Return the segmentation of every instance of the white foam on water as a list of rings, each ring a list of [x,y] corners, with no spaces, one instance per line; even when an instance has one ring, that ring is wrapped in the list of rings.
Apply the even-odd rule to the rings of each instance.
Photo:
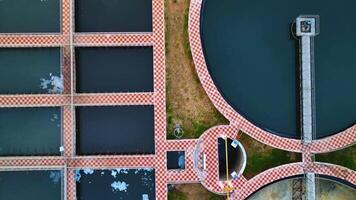
[[[93,174],[94,172],[94,170],[89,168],[85,169],[83,169],[84,174],[88,174],[87,175],[89,174]]]
[[[130,184],[125,183],[127,182],[114,181],[111,185],[113,192],[119,191],[123,191],[126,192],[129,185]]]
[[[115,170],[111,170],[111,177],[112,175],[115,179],[117,175],[117,171]]]
[[[61,177],[61,173],[57,171],[51,171],[50,174],[50,178],[54,184],[56,184],[60,182]]]
[[[57,114],[52,114],[51,118],[50,119],[51,123],[52,122],[58,121],[59,118]]]
[[[75,178],[76,182],[80,182],[81,177],[80,170],[75,170]]]
[[[46,90],[50,93],[55,93],[53,94],[62,93],[64,89],[63,81],[63,77],[62,74],[59,78],[59,76],[52,75],[52,73],[49,74],[50,78],[49,79],[41,78],[40,81],[40,88],[44,90]]]
[[[149,198],[148,194],[142,194],[142,200],[149,200]]]
[[[119,169],[116,169],[118,173],[118,174],[123,173],[124,174],[128,174],[128,172],[129,172],[127,168],[123,168]]]
[[[123,174],[128,174],[129,173],[129,169],[125,168],[119,168],[111,170],[111,175],[115,178],[118,176],[116,175]]]

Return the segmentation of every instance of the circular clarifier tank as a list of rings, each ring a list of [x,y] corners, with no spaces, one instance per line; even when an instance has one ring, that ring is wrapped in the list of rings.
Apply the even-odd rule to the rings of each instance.
[[[244,170],[246,166],[247,158],[245,150],[241,143],[237,140],[233,140],[229,138],[220,138],[222,137],[218,138],[218,146],[219,168],[219,179],[223,181],[226,180],[236,179],[240,177]]]
[[[201,35],[203,50],[209,72],[219,91],[227,102],[240,114],[255,125],[271,133],[288,138],[300,138],[300,120],[299,57],[298,41],[291,35],[291,25],[299,15],[304,14],[320,16],[320,34],[314,38],[315,88],[316,138],[320,139],[337,133],[354,125],[356,121],[356,94],[355,90],[356,80],[356,26],[354,26],[356,1],[352,0],[337,1],[311,0],[290,1],[280,0],[267,1],[261,0],[254,1],[248,0],[227,0],[213,1],[203,0],[201,19]]]

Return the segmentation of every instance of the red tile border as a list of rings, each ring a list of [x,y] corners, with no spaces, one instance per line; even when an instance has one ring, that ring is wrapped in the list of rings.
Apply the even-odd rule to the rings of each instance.
[[[200,182],[208,189],[217,193],[222,193],[221,183],[218,178],[217,137],[223,135],[235,139],[239,130],[243,130],[259,141],[278,148],[298,152],[303,152],[303,162],[284,165],[265,171],[249,180],[242,177],[232,183],[237,189],[234,195],[236,199],[244,199],[252,193],[270,182],[307,171],[339,177],[355,184],[356,180],[355,172],[335,165],[316,163],[309,159],[312,153],[331,151],[354,143],[356,136],[356,128],[352,127],[344,132],[331,137],[319,140],[307,147],[302,145],[299,140],[287,139],[270,134],[258,128],[236,113],[224,100],[217,90],[208,72],[202,51],[199,30],[200,11],[202,0],[192,0],[190,8],[189,29],[192,52],[197,71],[204,88],[217,109],[232,123],[227,126],[216,126],[206,131],[199,139],[185,140],[166,140],[166,106],[165,75],[164,0],[152,0],[153,24],[153,33],[73,33],[73,0],[62,0],[62,33],[55,35],[28,34],[0,35],[0,47],[44,47],[51,46],[63,48],[62,72],[64,79],[64,93],[57,95],[0,95],[0,107],[20,107],[61,106],[63,115],[63,142],[64,152],[62,156],[44,157],[0,157],[0,170],[31,169],[44,169],[52,167],[59,167],[64,169],[65,173],[66,200],[76,200],[76,192],[74,174],[74,170],[80,168],[92,168],[96,169],[150,167],[155,169],[156,183],[156,200],[167,200],[167,184],[186,183],[196,183]],[[75,121],[74,106],[86,106],[109,105],[154,105],[155,143],[155,154],[151,155],[81,156],[75,156]],[[80,94],[75,93],[75,73],[73,51],[73,46],[152,46],[154,59],[154,93],[114,93]],[[166,151],[185,150],[186,160],[186,170],[167,170],[166,161]],[[199,171],[202,152],[206,155],[207,167],[205,171]]]
[[[74,42],[75,46],[151,46],[153,43],[152,34],[150,33],[133,34],[103,33],[102,34],[98,33],[92,34],[94,33],[78,33],[74,34]]]
[[[301,175],[305,173],[305,169],[303,167],[303,163],[292,163],[285,165],[279,166],[265,171],[256,176],[242,185],[238,186],[236,191],[233,195],[235,199],[245,199],[249,197],[253,193],[265,186],[269,184],[279,180],[297,175]],[[309,169],[310,171],[320,175],[325,175],[342,179],[348,181],[348,182],[356,185],[356,172],[346,168],[336,165],[329,164],[325,163],[321,163],[315,162]]]
[[[53,157],[14,157],[10,158],[4,157],[0,157],[0,168],[5,168],[16,169],[25,167],[32,169],[38,168],[45,169],[46,167],[59,166],[64,169],[66,182],[66,199],[71,200],[76,200],[74,176],[73,170],[77,168],[142,168],[151,167],[155,169],[156,177],[156,199],[167,199],[167,180],[165,156],[166,148],[166,130],[165,95],[165,65],[164,32],[164,0],[152,0],[153,24],[153,33],[74,33],[73,8],[73,0],[62,0],[62,20],[61,33],[48,35],[42,34],[0,34],[0,47],[62,47],[62,64],[61,68],[64,80],[64,93],[56,95],[41,94],[35,95],[0,95],[0,107],[18,107],[61,106],[63,118],[63,143],[64,151],[63,156]],[[75,149],[74,106],[101,106],[103,105],[154,105],[155,123],[155,149],[156,154],[150,155],[137,155],[129,156],[125,155],[109,156],[102,155],[98,156],[75,156]],[[75,72],[73,52],[74,50],[73,46],[152,46],[154,59],[154,92],[148,93],[109,93],[79,94],[75,93]]]
[[[61,35],[23,35],[20,34],[16,35],[0,35],[0,47],[58,47],[62,45],[66,41],[66,37],[65,37]]]
[[[245,132],[253,138],[263,143],[273,147],[289,151],[300,152],[303,154],[303,162],[281,166],[265,171],[248,181],[242,177],[237,181],[233,182],[237,189],[234,199],[245,199],[253,192],[265,185],[281,178],[291,176],[294,174],[302,174],[306,170],[317,173],[321,172],[321,165],[313,162],[311,158],[312,154],[332,151],[352,145],[356,142],[356,125],[342,132],[327,138],[316,140],[308,146],[304,146],[299,140],[280,137],[261,129],[254,125],[239,114],[227,103],[219,92],[212,79],[207,68],[202,48],[200,33],[200,17],[203,0],[192,0],[190,5],[189,18],[189,38],[193,58],[198,75],[204,89],[214,105],[231,123],[228,127],[215,127],[207,131],[200,139],[203,140],[199,150],[205,153],[207,161],[210,158],[209,164],[212,164],[203,172],[199,172],[201,179],[203,185],[211,191],[218,193],[222,193],[222,183],[219,183],[217,172],[217,149],[217,145],[214,146],[212,142],[215,142],[218,134],[227,133],[233,134],[237,130],[241,130]],[[323,166],[328,169],[339,169],[343,167],[337,166],[327,167]],[[347,180],[354,184],[356,179],[353,175],[352,177]],[[332,173],[329,175],[341,178],[340,174]],[[235,130],[229,132],[229,128]],[[355,174],[352,170],[350,173]],[[193,166],[196,168],[199,166]]]
[[[59,106],[66,105],[70,104],[70,96],[66,95],[0,95],[0,107],[12,107],[16,106],[17,107],[21,107],[25,106],[27,107],[46,106]]]
[[[116,93],[118,94],[113,93],[109,93],[107,94],[76,94],[74,97],[74,104],[82,106],[83,105],[153,105],[154,103],[154,94],[152,93]]]
[[[193,58],[196,68],[198,74],[203,87],[211,100],[217,109],[229,120],[231,124],[235,124],[242,130],[258,141],[280,149],[297,152],[301,152],[302,147],[300,140],[291,139],[280,137],[266,131],[265,131],[254,125],[239,114],[227,103],[219,92],[212,79],[208,71],[203,52],[200,35],[200,19],[202,0],[193,0],[191,3],[189,15],[189,36]],[[316,140],[313,143],[312,151],[317,153],[336,150],[352,144],[356,141],[356,124],[354,126],[340,133],[324,139]]]

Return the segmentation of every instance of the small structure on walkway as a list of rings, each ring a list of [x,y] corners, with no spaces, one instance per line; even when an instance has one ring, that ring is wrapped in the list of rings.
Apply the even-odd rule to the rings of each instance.
[[[315,134],[315,94],[314,87],[315,89],[314,70],[314,37],[319,34],[319,16],[315,15],[302,15],[296,18],[296,35],[299,40],[300,70],[300,100],[301,104],[300,108],[301,120],[301,125],[302,141],[305,143],[311,143]]]

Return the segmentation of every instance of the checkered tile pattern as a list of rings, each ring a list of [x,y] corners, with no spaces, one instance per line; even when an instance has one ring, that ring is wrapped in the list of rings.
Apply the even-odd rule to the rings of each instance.
[[[200,17],[202,0],[191,0],[189,23],[189,37],[192,50],[192,53],[197,72],[201,82],[206,92],[215,106],[232,124],[236,124],[243,131],[247,133],[256,140],[269,145],[273,147],[296,152],[301,152],[302,146],[299,140],[289,139],[277,136],[261,129],[249,122],[235,111],[224,99],[215,86],[211,77],[209,74],[202,49],[200,34]],[[353,143],[356,139],[356,124],[355,126],[339,134],[323,140],[317,141],[313,144],[313,152],[322,152],[334,150],[344,147]]]
[[[152,34],[150,33],[134,34],[118,34],[114,33],[110,34],[98,34],[80,33],[76,33],[74,37],[74,42],[75,46],[151,46],[153,43]]]
[[[356,184],[356,172],[346,168],[340,166],[324,163],[315,163],[306,169],[303,167],[303,163],[294,163],[280,166],[268,170],[256,176],[252,179],[246,182],[242,186],[238,186],[234,194],[234,199],[245,199],[249,197],[252,193],[260,189],[264,186],[269,184],[275,181],[297,175],[303,174],[307,171],[313,172],[317,174],[326,175],[343,179],[353,184]]]
[[[64,106],[62,109],[62,126],[63,138],[63,142],[62,146],[64,147],[64,154],[65,158],[71,158],[73,155],[74,157],[74,146],[75,142],[74,141],[74,130],[73,125],[74,127],[73,114],[74,111],[73,111],[71,106]]]
[[[155,156],[153,155],[146,155],[128,156],[122,155],[124,156],[75,156],[68,160],[67,165],[68,167],[73,168],[92,168],[96,169],[105,168],[116,168],[120,167],[127,168],[147,168],[154,167],[155,165]]]
[[[67,200],[76,200],[76,187],[75,176],[74,169],[65,167],[66,185],[65,193],[66,199]]]
[[[63,36],[58,34],[48,35],[29,35],[15,34],[17,35],[11,34],[1,34],[0,37],[0,47],[57,47],[64,43],[66,41],[66,37]]]
[[[74,100],[74,104],[79,105],[133,105],[152,105],[154,102],[154,94],[152,93],[119,93],[117,94],[79,94],[75,96]]]
[[[201,136],[200,140],[202,140],[204,144],[200,147],[200,151],[204,153],[206,157],[206,168],[202,177],[201,177],[201,183],[209,190],[216,193],[221,194],[223,193],[222,183],[219,179],[218,156],[218,138],[221,137],[237,138],[238,128],[233,126],[217,126],[208,130]],[[203,161],[198,161],[201,162]]]
[[[356,128],[354,127],[334,136],[320,140],[306,147],[297,140],[285,139],[266,132],[258,128],[242,117],[227,104],[215,86],[208,72],[202,50],[199,29],[200,12],[202,0],[191,0],[189,24],[190,41],[194,60],[198,74],[203,86],[213,103],[226,118],[232,123],[228,126],[219,126],[209,129],[197,140],[180,140],[166,141],[165,66],[164,15],[164,0],[152,0],[153,24],[153,33],[74,33],[73,6],[73,0],[62,0],[62,25],[60,34],[43,35],[39,34],[0,34],[0,47],[45,47],[50,46],[62,48],[62,72],[64,79],[64,92],[60,95],[0,95],[0,107],[19,107],[62,106],[63,142],[64,151],[62,156],[46,157],[10,157],[0,158],[0,170],[16,170],[21,168],[36,169],[45,169],[51,167],[61,167],[65,170],[66,200],[76,200],[76,191],[74,177],[74,169],[85,168],[94,168],[98,169],[123,167],[130,168],[150,167],[155,168],[156,178],[156,200],[167,200],[167,183],[193,183],[200,182],[208,189],[219,194],[223,193],[222,184],[218,177],[218,161],[217,138],[223,136],[233,138],[237,137],[238,130],[242,130],[250,134],[254,138],[269,145],[283,149],[298,152],[303,152],[303,162],[280,166],[266,171],[249,180],[242,177],[231,183],[237,189],[233,195],[237,199],[244,199],[252,193],[267,184],[275,180],[309,171],[340,177],[352,183],[356,183],[355,172],[343,168],[339,166],[313,162],[310,158],[312,153],[330,151],[351,144],[355,141]],[[75,122],[74,107],[85,105],[154,105],[155,123],[155,155],[75,156]],[[116,93],[76,94],[75,89],[75,83],[74,50],[73,46],[153,46],[154,74],[154,93]],[[186,170],[167,170],[166,161],[166,151],[185,150],[186,160]],[[203,152],[206,156],[207,169],[201,171],[201,158]]]
[[[185,169],[183,170],[168,170],[167,173],[168,183],[197,183],[201,182],[197,174],[194,170],[194,151],[196,147],[198,140],[196,140],[190,139],[192,140],[167,141],[167,144],[166,151],[184,151],[185,153]]]
[[[0,95],[0,107],[20,107],[25,106],[29,107],[42,106],[57,106],[66,105],[70,103],[70,97],[67,95]]]
[[[63,53],[61,64],[61,70],[63,77],[63,81],[64,89],[63,93],[66,94],[71,94],[71,56],[71,50],[70,46],[66,45],[62,47],[62,55]]]
[[[162,200],[167,200],[167,187],[166,164],[166,125],[165,84],[165,50],[164,29],[165,31],[164,22],[164,0],[152,0],[153,16],[153,33],[152,38],[154,42],[153,48],[154,76],[154,90],[155,94],[154,98],[155,106],[155,130],[156,158],[155,162],[156,182],[156,198]]]
[[[76,199],[74,176],[73,170],[79,168],[114,168],[125,167],[132,168],[151,167],[155,168],[156,174],[156,195],[157,199],[167,199],[167,186],[166,153],[166,137],[165,88],[164,10],[164,0],[152,0],[153,24],[153,29],[152,33],[74,33],[74,0],[62,0],[61,16],[61,33],[45,35],[43,34],[0,34],[0,47],[61,47],[62,53],[61,69],[64,80],[64,90],[63,94],[57,95],[34,95],[30,94],[22,95],[0,95],[0,107],[17,107],[62,106],[62,120],[63,143],[64,151],[61,157],[26,157],[0,158],[0,168],[15,169],[22,167],[26,167],[32,169],[43,168],[53,166],[59,166],[64,169],[66,178],[66,199],[71,200]],[[98,105],[154,105],[155,113],[155,134],[156,154],[152,155],[136,155],[130,156],[126,155],[108,156],[103,155],[93,156],[75,156],[75,123],[74,106],[94,106]],[[150,93],[111,93],[77,94],[75,90],[74,46],[152,46],[154,59],[154,92]],[[190,149],[194,149],[194,141],[188,143]],[[195,178],[194,173],[190,172],[190,177]]]
[[[356,143],[356,125],[355,125],[351,127],[342,132],[339,133],[326,138],[315,141],[312,143],[310,148],[313,153],[318,153],[334,151],[345,147],[350,146]]]
[[[39,168],[43,168],[49,166],[63,166],[65,162],[64,162],[63,158],[58,156],[45,157],[41,157],[37,156],[39,157],[12,157],[0,158],[0,168],[12,168],[27,167],[31,168],[34,167]]]
[[[200,17],[202,0],[195,0],[191,2],[190,10],[189,25],[189,37],[192,50],[192,54],[193,58],[196,68],[198,74],[201,82],[207,94],[215,106],[231,123],[239,126],[241,130],[245,131],[252,137],[262,142],[271,146],[276,147],[287,150],[299,152],[301,148],[300,141],[296,140],[288,139],[277,136],[269,133],[255,126],[249,122],[236,112],[224,99],[214,84],[212,79],[209,74],[203,53],[200,35]]]
[[[312,158],[312,153],[328,152],[348,146],[355,143],[356,139],[356,125],[340,133],[330,137],[313,142],[311,145],[305,146],[298,140],[284,138],[274,135],[259,128],[248,121],[236,112],[224,99],[217,89],[208,71],[203,52],[200,34],[200,17],[203,0],[191,0],[189,16],[189,37],[191,48],[193,58],[199,78],[207,94],[215,106],[230,122],[230,126],[235,126],[239,129],[245,132],[255,139],[273,147],[289,151],[299,152],[303,153],[303,163],[292,164],[275,168],[262,173],[254,178],[248,181],[243,177],[232,184],[238,189],[234,195],[235,199],[244,199],[259,188],[273,181],[281,178],[303,173],[303,171],[311,166],[317,167],[315,168],[309,168],[313,171],[318,169],[319,165],[314,165]],[[201,149],[207,156],[207,161],[209,165],[203,175],[202,184],[208,189],[217,193],[222,193],[222,188],[223,184],[217,181],[217,169],[213,167],[217,165],[217,159],[216,150],[217,146],[214,142],[218,133],[213,134],[214,128],[206,132],[202,138],[204,142]],[[209,135],[210,140],[204,140],[205,135]],[[340,177],[340,174],[332,174],[335,176]]]
[[[61,31],[64,36],[69,37],[72,32],[73,28],[74,20],[73,14],[74,6],[74,0],[61,0],[61,5],[62,3],[61,10],[62,16],[61,21],[62,19]]]

